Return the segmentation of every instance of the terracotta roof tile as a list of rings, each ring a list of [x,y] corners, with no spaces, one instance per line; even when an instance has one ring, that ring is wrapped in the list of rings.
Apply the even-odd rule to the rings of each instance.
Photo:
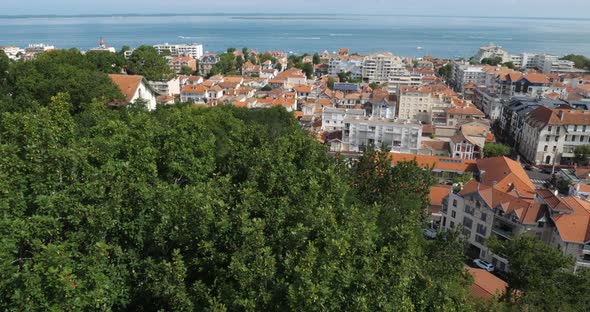
[[[109,77],[115,85],[117,85],[125,97],[125,102],[127,103],[131,102],[132,99],[141,83],[144,78],[143,76],[135,75],[122,75],[110,74]]]

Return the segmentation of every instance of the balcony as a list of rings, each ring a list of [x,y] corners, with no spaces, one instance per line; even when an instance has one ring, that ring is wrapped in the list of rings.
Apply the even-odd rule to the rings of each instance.
[[[510,239],[512,238],[513,234],[513,230],[507,227],[493,227],[492,232],[505,238]]]
[[[590,245],[584,245],[583,248],[582,253],[583,251],[583,255],[590,255]]]

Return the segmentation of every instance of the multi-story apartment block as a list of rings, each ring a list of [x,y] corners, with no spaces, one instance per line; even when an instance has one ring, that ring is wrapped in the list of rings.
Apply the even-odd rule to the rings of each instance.
[[[478,174],[478,179],[469,181],[460,192],[453,193],[443,200],[441,228],[448,230],[461,226],[463,235],[469,244],[468,254],[473,257],[486,259],[503,271],[508,269],[508,263],[507,259],[491,253],[485,244],[486,240],[493,236],[504,240],[521,233],[529,233],[547,241],[550,236],[550,230],[546,225],[545,211],[543,206],[534,202],[535,194],[535,187],[520,164],[510,159],[503,157],[497,157],[477,160]]]
[[[193,73],[197,70],[197,63],[195,59],[190,56],[186,55],[188,56],[174,57],[169,57],[168,60],[168,65],[171,70],[178,74],[181,73],[182,67],[186,67],[190,68]]]
[[[407,71],[407,74],[390,76],[387,85],[389,93],[399,94],[401,88],[407,86],[418,87],[423,84],[423,76],[418,74],[413,74]]]
[[[166,52],[171,54],[169,55],[174,57],[181,56],[190,56],[195,59],[200,59],[203,55],[203,45],[194,43],[190,44],[172,44],[164,43],[152,46],[158,51],[159,54],[167,53]]]
[[[484,66],[476,65],[470,65],[469,62],[463,61],[456,61],[452,63],[450,81],[449,81],[456,91],[462,93],[465,91],[465,85],[471,83],[477,86],[483,85],[487,84],[486,83],[487,74]]]
[[[535,202],[542,205],[547,211],[547,215],[551,220],[553,226],[550,227],[551,237],[546,242],[550,245],[562,251],[565,256],[572,256],[575,260],[575,265],[574,272],[582,268],[586,269],[590,269],[590,202],[582,198],[570,196],[566,197],[562,197],[557,194],[549,190],[539,190],[536,195]]]
[[[220,59],[219,58],[219,57],[214,54],[208,54],[201,57],[199,62],[198,63],[200,75],[207,76],[210,72],[214,65],[218,63]]]
[[[362,76],[363,80],[367,82],[375,82],[386,83],[391,76],[403,74],[406,70],[400,57],[388,52],[383,53],[375,53],[364,57],[363,61]]]
[[[333,57],[329,59],[329,63],[328,74],[331,76],[336,76],[340,73],[346,73],[350,72],[352,79],[362,79],[363,57],[355,56],[348,56],[346,55],[344,56]]]
[[[4,51],[4,52],[7,56],[9,59],[16,60],[20,59],[21,56],[24,55],[25,51],[24,49],[18,47],[12,46],[0,46],[0,50]]]
[[[444,109],[453,106],[451,98],[457,94],[455,92],[443,85],[431,85],[429,86],[423,86],[415,87],[409,86],[401,87],[398,96],[398,103],[399,109],[398,114],[398,118],[404,120],[418,120],[429,123],[436,123],[440,124],[445,122],[445,118]]]
[[[574,156],[574,150],[577,146],[590,144],[590,111],[559,108],[557,109],[551,109],[544,106],[540,106],[527,115],[523,126],[522,137],[518,145],[519,150],[528,160],[537,164],[544,164],[549,165],[563,163],[572,163]]]
[[[365,110],[361,109],[351,109],[341,108],[327,107],[323,107],[322,118],[322,131],[341,131],[344,127],[344,121],[346,118],[365,117]]]
[[[408,121],[398,121],[393,119],[369,117],[360,117],[346,117],[344,120],[344,125],[342,143],[342,149],[346,151],[357,152],[363,151],[366,147],[373,146],[379,150],[383,145],[391,152],[408,153],[417,154],[421,146],[422,125],[418,123],[411,123]]]
[[[504,105],[510,98],[495,92],[491,89],[484,87],[475,87],[474,90],[474,98],[473,102],[490,120],[494,121],[500,119],[502,114],[502,110]]]

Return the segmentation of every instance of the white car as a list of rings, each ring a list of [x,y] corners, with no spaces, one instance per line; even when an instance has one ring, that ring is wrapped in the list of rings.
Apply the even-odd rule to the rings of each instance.
[[[436,230],[432,228],[427,228],[423,230],[423,233],[425,237],[432,239],[436,238],[437,234]]]
[[[495,268],[494,269],[494,265],[482,259],[476,259],[472,261],[474,262],[473,263],[480,268],[485,270],[489,272],[493,272]]]

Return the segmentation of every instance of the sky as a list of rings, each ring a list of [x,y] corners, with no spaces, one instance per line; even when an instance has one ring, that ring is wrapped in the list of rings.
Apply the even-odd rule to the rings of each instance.
[[[259,0],[231,0],[215,1],[193,0],[43,0],[12,1],[7,0],[0,0],[0,15],[13,15],[62,14],[66,15],[89,14],[133,13],[138,14],[171,13],[313,13],[324,14],[328,13],[365,14],[393,14],[463,16],[553,17],[560,18],[590,18],[590,1],[586,0],[501,0],[488,1],[478,0],[421,0],[417,1],[399,0],[283,0],[279,1]]]

